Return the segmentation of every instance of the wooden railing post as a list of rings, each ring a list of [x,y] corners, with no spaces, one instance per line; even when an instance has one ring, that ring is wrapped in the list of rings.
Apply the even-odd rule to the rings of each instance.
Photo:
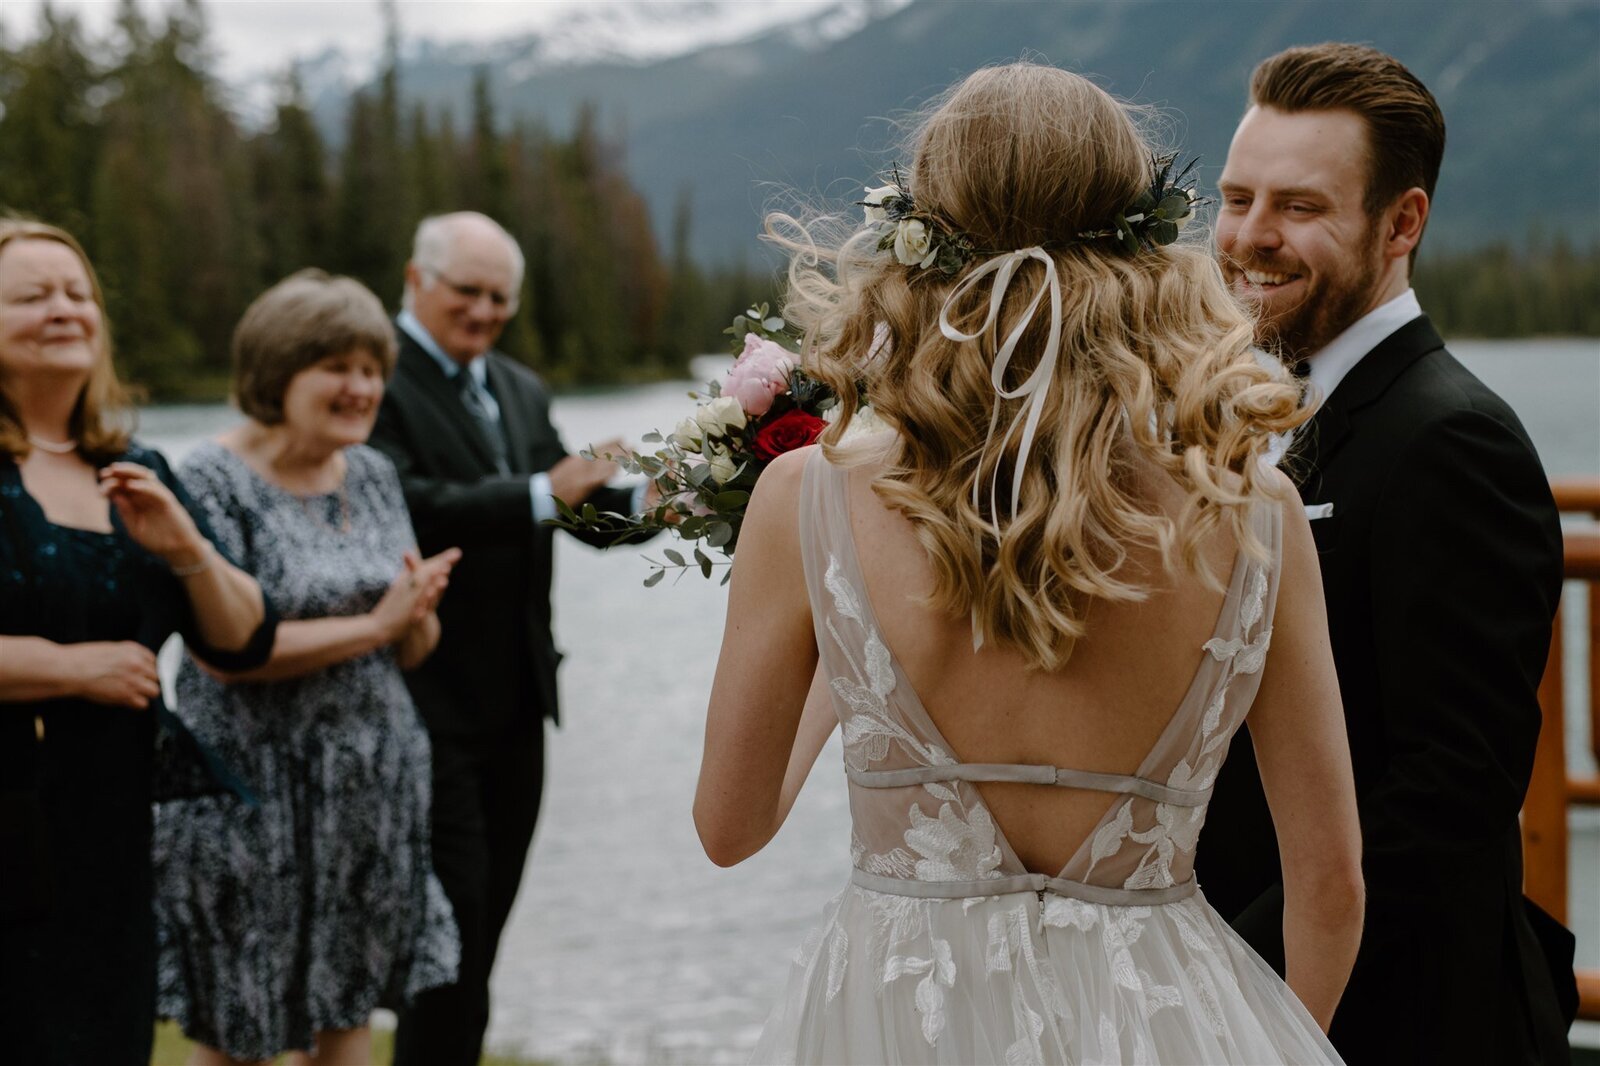
[[[1523,805],[1521,818],[1524,858],[1524,894],[1559,921],[1567,922],[1569,858],[1567,781],[1565,765],[1562,620],[1559,608],[1554,621],[1547,665],[1538,692],[1543,721],[1536,748],[1532,779]]]
[[[1569,805],[1600,805],[1600,775],[1570,779],[1566,771],[1563,624],[1559,609],[1553,625],[1550,653],[1538,693],[1542,714],[1542,726],[1534,761],[1534,771],[1521,816],[1524,847],[1524,888],[1526,895],[1564,923],[1567,916],[1570,851],[1567,814]],[[1600,761],[1600,529],[1588,530],[1564,528],[1563,569],[1565,582],[1585,581],[1588,595],[1588,638],[1584,668],[1589,684],[1590,746]],[[1551,481],[1558,509],[1567,514],[1584,513],[1600,519],[1600,477]],[[1600,970],[1579,969],[1576,973],[1580,1001],[1578,1017],[1600,1022]]]

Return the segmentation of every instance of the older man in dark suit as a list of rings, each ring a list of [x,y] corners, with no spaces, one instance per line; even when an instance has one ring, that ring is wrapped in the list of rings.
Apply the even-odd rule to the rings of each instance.
[[[423,554],[458,545],[464,552],[439,611],[444,633],[433,658],[407,678],[433,741],[432,858],[461,930],[462,952],[457,984],[423,993],[400,1017],[395,1061],[403,1066],[469,1066],[477,1062],[489,1013],[488,982],[500,935],[516,894],[538,814],[543,770],[543,719],[557,719],[557,652],[551,633],[552,528],[540,522],[557,514],[551,497],[623,512],[640,502],[626,489],[605,487],[616,466],[568,455],[549,418],[549,392],[533,371],[491,348],[518,305],[524,258],[506,230],[482,214],[463,212],[423,220],[406,270],[404,308],[398,317],[399,360],[370,440],[395,462]],[[616,538],[583,536],[602,547]]]
[[[1561,578],[1561,535],[1548,484],[1534,449],[1511,409],[1449,354],[1409,288],[1410,263],[1425,226],[1444,147],[1444,122],[1431,93],[1397,61],[1368,47],[1334,44],[1288,50],[1261,63],[1222,175],[1217,240],[1225,272],[1239,294],[1260,309],[1260,340],[1308,379],[1319,408],[1289,456],[1318,546],[1363,827],[1368,916],[1360,954],[1329,1035],[1350,1063],[1494,1062],[1499,1064],[1567,1061],[1566,1031],[1575,1005],[1571,935],[1522,897],[1519,816],[1541,719],[1537,700]],[[1249,744],[1237,743],[1217,782],[1198,873],[1208,898],[1269,961],[1282,968],[1282,895],[1273,832]]]

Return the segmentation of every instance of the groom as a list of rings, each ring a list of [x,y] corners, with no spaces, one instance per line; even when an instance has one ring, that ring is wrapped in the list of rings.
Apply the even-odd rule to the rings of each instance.
[[[1346,717],[1364,837],[1367,919],[1360,954],[1331,1030],[1333,1044],[1351,1063],[1432,1062],[1556,1063],[1569,1060],[1566,1033],[1575,1005],[1571,934],[1523,897],[1518,813],[1528,784],[1541,717],[1536,698],[1560,588],[1562,544],[1556,511],[1535,449],[1509,407],[1450,356],[1409,287],[1410,266],[1428,218],[1445,139],[1443,118],[1430,92],[1396,60],[1365,46],[1328,44],[1287,50],[1260,63],[1224,168],[1216,240],[1234,291],[1260,309],[1259,340],[1306,378],[1320,407],[1284,463],[1299,484],[1319,552],[1332,642]],[[1274,834],[1249,743],[1235,743],[1217,782],[1198,873],[1210,902],[1279,970],[1283,968],[1282,889]]]

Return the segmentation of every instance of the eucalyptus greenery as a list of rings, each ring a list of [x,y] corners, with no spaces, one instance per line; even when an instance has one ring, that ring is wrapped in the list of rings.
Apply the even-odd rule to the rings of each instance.
[[[738,540],[744,513],[757,479],[767,464],[751,447],[761,427],[797,409],[815,417],[838,404],[834,392],[795,365],[788,373],[787,388],[760,418],[741,418],[741,425],[689,431],[694,419],[686,419],[675,433],[650,432],[641,437],[644,444],[659,445],[653,452],[596,453],[585,449],[583,457],[610,459],[628,473],[642,475],[654,483],[661,502],[635,516],[600,510],[587,503],[574,508],[557,498],[558,516],[548,524],[569,529],[614,533],[618,542],[642,532],[669,531],[688,543],[689,554],[672,547],[661,550],[661,558],[645,556],[653,571],[642,582],[651,588],[673,571],[679,577],[694,569],[709,579],[718,568],[729,568]],[[724,333],[731,337],[735,351],[742,350],[751,334],[798,354],[800,333],[763,303],[738,315]],[[698,403],[697,415],[724,396],[720,381],[687,395]],[[732,572],[725,569],[721,582],[726,583]]]
[[[950,277],[960,272],[970,261],[1002,253],[976,245],[970,237],[953,229],[938,216],[919,207],[896,165],[888,176],[888,185],[866,190],[866,198],[856,203],[864,209],[867,223],[879,228],[878,251],[892,253],[904,266],[934,267]],[[1209,202],[1199,197],[1192,173],[1199,160],[1195,156],[1174,176],[1175,155],[1151,157],[1151,182],[1127,208],[1113,216],[1106,228],[1078,232],[1073,244],[1112,238],[1120,248],[1132,255],[1174,243],[1182,227],[1194,216],[1197,208]]]

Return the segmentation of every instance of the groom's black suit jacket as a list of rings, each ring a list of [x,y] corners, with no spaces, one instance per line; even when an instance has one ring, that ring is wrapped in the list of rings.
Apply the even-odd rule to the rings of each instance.
[[[549,393],[537,374],[498,351],[486,355],[489,387],[500,408],[511,474],[499,474],[483,430],[464,406],[456,385],[404,330],[398,329],[399,355],[371,441],[395,462],[421,551],[426,556],[456,545],[464,552],[438,610],[443,634],[436,652],[408,678],[414,698],[433,735],[488,734],[539,717],[558,718],[556,670],[560,660],[551,632],[552,528],[533,522],[528,476],[548,470],[567,454],[549,417]],[[589,498],[599,509],[627,512],[632,497],[628,489],[602,488]],[[580,534],[580,538],[601,547],[615,542],[616,535]]]
[[[1306,504],[1333,503],[1332,516],[1311,521],[1321,566],[1331,640],[1347,723],[1363,837],[1367,916],[1361,951],[1330,1035],[1351,1063],[1566,1062],[1568,1021],[1575,1006],[1571,935],[1523,898],[1518,814],[1529,782],[1541,717],[1535,693],[1544,669],[1561,582],[1562,541],[1554,502],[1535,450],[1510,408],[1451,356],[1425,316],[1400,328],[1353,367],[1303,431],[1287,465]],[[1277,847],[1250,744],[1239,738],[1219,775],[1196,867],[1205,896],[1271,962],[1282,971],[1282,888]]]

